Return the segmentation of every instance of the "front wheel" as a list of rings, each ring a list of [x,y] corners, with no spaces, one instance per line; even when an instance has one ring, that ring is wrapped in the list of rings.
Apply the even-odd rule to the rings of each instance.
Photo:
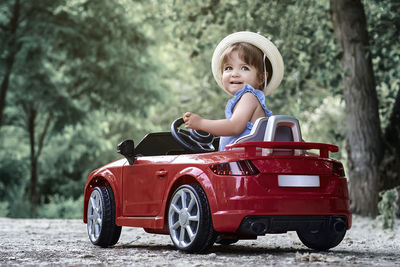
[[[212,224],[211,212],[210,211],[206,195],[200,185],[196,184],[190,185],[183,185],[178,188],[173,195],[169,205],[168,218],[168,225],[171,238],[175,246],[182,251],[199,253],[209,249],[213,244],[217,236]]]
[[[87,225],[87,229],[90,241],[95,245],[103,247],[107,247],[115,245],[118,241],[120,236],[122,227],[115,224],[115,201],[114,196],[112,190],[110,186],[102,186],[100,187],[95,187],[90,196],[88,203],[87,218],[88,218]]]

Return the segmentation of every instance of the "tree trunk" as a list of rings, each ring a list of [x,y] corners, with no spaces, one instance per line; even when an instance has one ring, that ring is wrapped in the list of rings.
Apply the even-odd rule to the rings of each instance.
[[[40,189],[38,193],[38,181],[39,177],[38,170],[38,164],[40,155],[44,145],[44,141],[47,135],[50,130],[53,117],[51,113],[48,114],[43,126],[43,130],[40,134],[37,130],[38,113],[37,107],[31,103],[23,102],[21,104],[24,111],[26,115],[27,121],[27,130],[29,135],[30,147],[30,155],[31,175],[29,189],[30,194],[29,198],[31,202],[31,208],[30,213],[31,217],[37,217],[37,207],[40,205],[39,201]]]
[[[31,171],[30,190],[31,212],[31,217],[36,217],[37,213],[38,199],[37,184],[38,180],[37,165],[37,158],[35,150],[35,130],[36,116],[37,114],[35,109],[30,108],[26,110],[28,119],[27,123],[30,142],[30,152]]]
[[[20,9],[19,0],[16,0],[13,7],[13,12],[8,26],[9,32],[7,33],[9,36],[9,41],[8,45],[9,53],[5,61],[6,63],[5,69],[4,76],[1,83],[0,90],[0,128],[2,124],[3,114],[6,104],[6,99],[7,93],[9,86],[9,79],[11,74],[15,59],[16,54],[20,48],[20,46],[16,47],[16,32],[18,27],[19,15]]]
[[[344,95],[346,106],[347,142],[348,162],[348,175],[350,182],[350,190],[351,208],[354,213],[363,215],[376,216],[379,190],[379,167],[383,153],[383,146],[378,109],[378,100],[376,91],[370,51],[368,49],[368,37],[366,19],[364,9],[360,0],[330,0],[331,14],[337,39],[343,51],[342,66],[344,75]]]

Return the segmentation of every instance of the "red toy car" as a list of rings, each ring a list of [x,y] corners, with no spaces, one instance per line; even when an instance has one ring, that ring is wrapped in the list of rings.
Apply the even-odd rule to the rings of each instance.
[[[303,244],[310,248],[318,250],[326,250],[336,246],[341,242],[352,223],[346,177],[341,163],[329,157],[329,152],[337,152],[339,147],[328,144],[304,142],[301,137],[300,127],[296,118],[289,116],[279,115],[257,120],[249,135],[241,138],[226,151],[214,151],[219,139],[205,132],[179,129],[184,120],[178,119],[172,124],[171,132],[154,133],[148,134],[135,148],[132,140],[125,141],[118,145],[118,151],[126,157],[108,164],[90,173],[85,187],[83,220],[87,225],[89,237],[93,244],[103,247],[111,246],[117,243],[123,226],[142,227],[147,233],[169,234],[174,244],[178,249],[189,252],[204,252],[216,242],[227,245],[236,242],[240,239],[255,239],[259,236],[271,233],[284,233],[288,231],[296,231]],[[319,155],[306,151],[311,149],[319,150]]]

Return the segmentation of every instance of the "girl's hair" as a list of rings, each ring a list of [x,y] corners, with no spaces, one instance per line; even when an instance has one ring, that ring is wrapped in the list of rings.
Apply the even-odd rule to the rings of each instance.
[[[222,59],[220,69],[223,73],[223,66],[228,60],[232,52],[237,51],[239,56],[245,63],[255,67],[256,68],[258,77],[259,77],[261,81],[264,76],[264,62],[263,64],[264,53],[260,49],[253,45],[243,42],[239,42],[241,43],[236,43],[227,48],[221,56]],[[268,74],[267,83],[269,82],[272,76],[272,67],[270,62],[267,57],[265,58],[266,70]],[[257,89],[264,89],[262,88],[254,88]]]

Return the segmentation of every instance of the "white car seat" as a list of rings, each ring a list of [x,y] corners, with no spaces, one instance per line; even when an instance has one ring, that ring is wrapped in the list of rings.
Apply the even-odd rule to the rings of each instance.
[[[302,138],[299,122],[295,117],[286,115],[274,115],[268,118],[265,117],[257,119],[253,126],[252,130],[249,134],[239,138],[234,142],[236,143],[254,141],[290,141],[299,142],[303,141]],[[289,149],[274,150],[270,149],[266,149],[266,153],[278,152],[280,155],[282,151],[284,154],[293,153],[293,151]],[[296,150],[293,154],[298,155],[304,153],[300,150]]]
[[[249,134],[241,137],[237,139],[234,143],[246,142],[253,141],[263,141],[267,127],[268,119],[267,117],[261,117],[263,118],[258,118],[255,122]]]

